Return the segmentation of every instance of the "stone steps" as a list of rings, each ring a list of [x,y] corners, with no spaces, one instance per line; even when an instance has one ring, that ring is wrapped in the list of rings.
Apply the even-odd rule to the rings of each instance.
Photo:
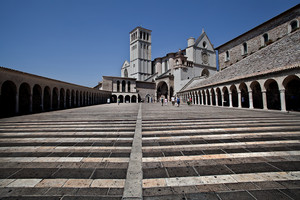
[[[141,191],[143,199],[231,199],[298,199],[300,184],[300,115],[275,112],[268,112],[245,110],[232,110],[223,108],[194,106],[173,107],[169,105],[163,107],[158,104],[142,104],[139,114],[139,104],[116,105],[112,104],[9,118],[0,120],[0,199],[116,199],[129,198],[128,194]],[[138,159],[138,152],[142,155],[142,159]],[[141,130],[137,129],[139,122]],[[139,163],[143,168],[138,169]],[[142,175],[138,174],[139,169]]]

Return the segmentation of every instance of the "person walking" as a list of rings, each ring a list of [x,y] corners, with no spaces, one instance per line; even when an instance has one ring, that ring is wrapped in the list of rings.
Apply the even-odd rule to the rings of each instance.
[[[120,103],[120,98],[118,98],[117,100],[118,106]]]
[[[175,97],[173,95],[171,98],[172,106],[176,105],[175,104]]]
[[[181,106],[180,105],[180,99],[181,98],[177,97],[177,107]]]
[[[164,99],[161,95],[161,104],[163,107]]]
[[[165,99],[165,104],[166,106],[168,101],[166,97]]]

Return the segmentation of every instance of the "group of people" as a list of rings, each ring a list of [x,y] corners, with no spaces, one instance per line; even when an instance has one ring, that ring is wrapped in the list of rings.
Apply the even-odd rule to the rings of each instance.
[[[172,106],[174,106],[176,102],[178,108],[180,105],[180,99],[178,96],[177,98],[173,96],[171,98]],[[161,98],[161,103],[162,107],[165,103],[166,106],[168,102],[168,99],[163,97],[162,95]]]

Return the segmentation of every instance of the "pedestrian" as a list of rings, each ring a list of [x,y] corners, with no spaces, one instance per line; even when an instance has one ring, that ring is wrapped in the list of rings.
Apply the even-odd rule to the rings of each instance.
[[[177,97],[177,107],[179,107],[180,103],[180,99],[181,98]]]
[[[165,99],[165,104],[166,106],[168,101],[166,97]]]
[[[171,98],[172,106],[176,105],[175,104],[175,97],[173,95]]]
[[[164,100],[163,96],[162,98],[161,96],[161,104],[163,107]]]
[[[117,100],[118,106],[120,103],[120,98],[118,98]]]

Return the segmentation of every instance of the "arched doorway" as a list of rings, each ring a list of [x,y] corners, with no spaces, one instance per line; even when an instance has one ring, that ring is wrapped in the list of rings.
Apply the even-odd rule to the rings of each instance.
[[[30,112],[30,88],[29,84],[25,83],[22,83],[19,90],[19,110],[20,114],[26,114]]]
[[[65,103],[64,101],[65,99],[64,100],[65,94],[65,92],[63,88],[61,88],[60,91],[60,109],[63,109],[65,106],[64,102]]]
[[[6,117],[13,116],[16,112],[16,95],[17,91],[16,86],[12,81],[5,81],[2,85],[1,89],[0,108],[0,117]]]
[[[33,98],[32,96],[33,104],[32,106],[33,112],[41,112],[42,110],[42,90],[40,86],[39,85],[35,85],[33,88]]]
[[[217,88],[216,91],[217,93],[218,99],[217,102],[218,100],[218,105],[221,106],[222,106],[222,97],[220,88]]]
[[[70,91],[71,90],[67,89],[66,94],[66,107],[69,108],[70,108]]]
[[[202,92],[203,99],[202,97],[203,101],[203,105],[206,105],[206,97],[204,89]]]
[[[252,90],[253,106],[254,108],[258,108],[262,109],[263,108],[262,97],[262,93],[260,84],[256,81],[254,81],[250,86]]]
[[[126,84],[124,79],[122,82],[122,92],[125,92],[125,88]]]
[[[136,103],[136,96],[135,95],[131,97],[131,101],[132,103]]]
[[[212,101],[212,105],[216,105],[216,98],[214,89],[211,89]]]
[[[120,103],[123,103],[124,101],[123,96],[121,95],[119,95]]]
[[[232,99],[232,106],[234,107],[238,107],[238,96],[237,89],[235,85],[232,85],[230,89],[231,89],[231,91],[232,95],[231,93]]]
[[[207,88],[206,92],[207,98],[207,105],[211,105],[211,102],[209,90]]]
[[[130,97],[131,96],[127,95],[125,97],[125,103],[130,103]]]
[[[159,101],[162,95],[163,96],[165,96],[163,97],[168,99],[168,84],[167,86],[166,82],[162,81],[158,83],[157,88],[157,100]]]
[[[281,109],[280,98],[279,88],[277,82],[275,80],[271,79],[270,79],[266,81],[265,84],[267,99],[267,105],[268,109],[272,109],[279,110]]]
[[[51,104],[50,101],[51,103],[51,98],[50,89],[47,85],[44,89],[44,96],[43,100],[44,102],[43,106],[44,104],[44,109],[45,111],[49,111],[50,109]]]
[[[229,93],[227,87],[224,87],[223,89],[224,99],[223,106],[229,106]]]
[[[249,108],[249,95],[248,91],[247,86],[245,83],[241,83],[239,87],[239,88],[241,92],[241,105],[242,103],[241,107],[245,108]]]
[[[117,96],[116,95],[112,95],[111,99],[111,103],[117,103]]]
[[[292,76],[288,76],[283,82],[283,84],[285,88],[285,95],[286,105],[286,109],[292,111],[300,111],[300,78],[295,75],[290,75]]]
[[[58,89],[57,88],[53,88],[52,97],[52,109],[56,110],[57,108],[58,110]]]

